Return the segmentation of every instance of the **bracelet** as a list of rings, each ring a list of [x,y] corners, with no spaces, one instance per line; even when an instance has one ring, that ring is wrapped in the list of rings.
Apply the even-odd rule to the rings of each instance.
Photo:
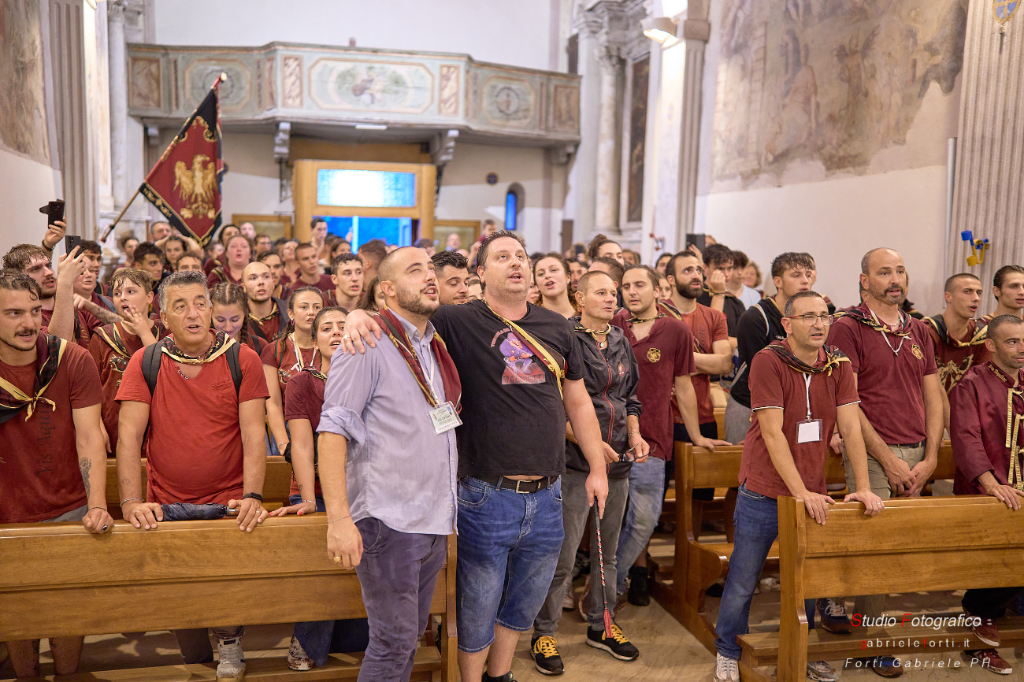
[[[330,523],[347,519],[351,518],[351,514],[349,515],[333,519],[328,519],[327,522]]]
[[[243,495],[243,499],[248,499],[246,498],[254,499],[262,503],[263,501],[263,496],[260,494],[251,492]]]
[[[302,498],[301,499],[302,502],[307,502],[311,503],[316,504],[316,499],[310,500]]]
[[[639,430],[635,430],[627,433],[627,437],[635,435],[639,435],[640,431]]]
[[[140,501],[140,502],[144,501],[143,498],[128,498],[122,501],[121,501],[119,506],[123,506],[125,503],[133,501]]]
[[[94,507],[89,507],[89,510],[95,509],[99,509],[105,511],[107,511],[105,507],[93,506]]]

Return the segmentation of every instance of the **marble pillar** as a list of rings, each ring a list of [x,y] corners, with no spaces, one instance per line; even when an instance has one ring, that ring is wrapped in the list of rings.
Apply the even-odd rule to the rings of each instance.
[[[112,184],[116,209],[123,208],[129,197],[127,174],[127,139],[128,131],[126,50],[125,31],[125,0],[111,0],[107,5],[108,29],[108,51],[110,107],[110,137]]]
[[[685,244],[685,235],[692,232],[694,227],[697,191],[704,63],[705,48],[710,36],[710,25],[707,19],[708,0],[690,0],[686,19],[680,23],[679,32],[685,41],[686,52],[683,79],[682,105],[680,112],[680,127],[679,184],[676,245],[681,250]]]
[[[606,44],[599,53],[600,71],[600,86],[595,208],[595,231],[610,235],[619,234],[619,212],[618,208],[620,191],[619,174],[620,161],[619,156],[619,84],[624,63],[618,48]]]

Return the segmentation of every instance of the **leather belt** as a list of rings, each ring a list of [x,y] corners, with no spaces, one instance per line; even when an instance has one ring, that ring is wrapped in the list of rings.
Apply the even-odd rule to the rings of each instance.
[[[556,475],[535,480],[516,480],[503,477],[489,478],[485,478],[473,477],[499,489],[510,490],[522,494],[529,494],[539,492],[546,489],[559,479]]]
[[[919,441],[921,442],[910,444],[888,444],[892,447],[911,449],[923,446],[927,443],[925,440]]]

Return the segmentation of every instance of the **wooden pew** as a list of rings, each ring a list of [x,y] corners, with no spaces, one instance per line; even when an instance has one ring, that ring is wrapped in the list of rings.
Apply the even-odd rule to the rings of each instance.
[[[305,517],[269,518],[251,533],[240,532],[234,520],[169,522],[152,531],[138,530],[123,521],[116,521],[111,533],[92,535],[78,524],[14,524],[0,527],[0,641],[76,635],[366,617],[356,573],[328,560],[326,548],[326,516],[321,514]],[[441,651],[432,646],[419,648],[414,679],[456,680],[455,599],[456,537],[449,536],[446,565],[439,574],[430,613],[442,616]],[[82,679],[153,680],[214,680],[214,664],[159,668],[117,671],[113,674],[87,673]],[[333,657],[326,667],[300,674],[316,680],[354,677],[359,657]],[[253,659],[248,666],[247,680],[275,680],[288,672],[284,657],[269,660]]]
[[[725,440],[725,408],[714,408],[714,415],[717,427],[717,438],[721,440]]]
[[[902,627],[898,618],[895,627],[864,628],[845,638],[817,630],[809,632],[803,599],[808,598],[1017,586],[1021,584],[1020,560],[1024,547],[1021,516],[990,496],[960,496],[889,500],[880,516],[867,517],[858,503],[840,503],[832,507],[824,527],[808,517],[801,502],[791,497],[779,497],[779,549],[781,557],[781,632],[741,636],[743,679],[769,679],[754,667],[778,661],[778,681],[805,680],[806,659],[843,659],[865,655],[860,642],[881,639],[884,646],[866,651],[871,655],[897,655],[987,648],[964,627]],[[1001,648],[1024,644],[1024,617],[1000,620]]]
[[[292,466],[281,456],[268,456],[263,494],[265,508],[271,511],[280,507],[288,505],[288,501],[292,472]],[[108,459],[106,483],[106,497],[108,501],[108,510],[115,519],[122,518],[118,504],[120,501],[118,485],[117,464],[115,459]],[[144,497],[147,479],[146,466],[146,459],[142,458],[142,479]]]
[[[695,488],[728,488],[737,486],[742,450],[742,446],[719,447],[713,452],[679,442],[675,452],[676,486],[675,494],[677,522],[674,543],[659,545],[652,541],[651,558],[656,567],[651,595],[713,653],[715,636],[714,625],[707,619],[704,602],[706,590],[727,574],[733,544],[726,542],[697,542],[692,534],[692,495]],[[947,441],[940,449],[937,466],[930,480],[953,478],[955,471],[952,450]],[[826,461],[826,483],[839,485],[846,480],[841,457],[829,454]],[[765,566],[770,570],[778,570],[778,543],[774,543]],[[732,518],[726,516],[727,530],[731,527]]]

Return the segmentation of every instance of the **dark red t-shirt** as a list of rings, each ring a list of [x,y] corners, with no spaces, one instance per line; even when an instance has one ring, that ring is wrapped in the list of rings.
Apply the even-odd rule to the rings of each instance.
[[[176,502],[225,504],[231,499],[240,499],[243,493],[243,454],[238,407],[240,403],[269,397],[265,377],[258,356],[244,344],[240,349],[239,362],[243,377],[237,398],[226,356],[222,355],[212,362],[205,364],[197,377],[186,379],[177,371],[177,363],[164,353],[157,384],[152,397],[142,372],[143,352],[133,355],[123,376],[116,400],[142,402],[150,405],[149,435],[147,441],[147,501],[164,504]]]
[[[671,401],[675,377],[692,375],[696,371],[693,353],[693,335],[686,323],[666,316],[655,321],[648,336],[638,341],[633,334],[628,310],[622,309],[611,322],[623,329],[637,359],[639,374],[637,396],[643,407],[639,422],[641,435],[652,447],[651,455],[660,459],[671,459],[674,445]]]
[[[208,275],[207,286],[211,289],[218,284],[225,281],[235,284],[241,285],[241,280],[233,277],[228,266],[221,267],[212,269]],[[221,275],[223,272],[223,278]]]
[[[277,370],[282,399],[285,393],[286,386],[290,379],[304,367],[309,366],[320,367],[320,356],[315,349],[299,349],[298,355],[291,335],[265,346],[261,354],[261,360],[263,364],[273,367]]]
[[[317,284],[309,284],[305,282],[300,278],[295,279],[286,290],[286,294],[283,298],[286,300],[297,290],[302,288],[311,286],[319,289],[326,300],[329,292],[333,292],[335,285],[330,275],[322,274]]]
[[[91,313],[85,310],[80,309],[76,311],[79,323],[76,330],[77,334],[77,343],[84,348],[88,349],[90,340],[96,329],[100,328],[103,324],[101,320]]]
[[[861,402],[860,407],[872,426],[886,444],[916,444],[926,439],[925,416],[922,386],[922,377],[937,373],[932,341],[923,322],[915,319],[911,320],[910,337],[903,339],[892,334],[886,335],[848,316],[843,316],[831,326],[827,344],[838,348],[849,357],[853,370],[857,375],[857,389]]]
[[[256,322],[254,319],[250,318],[249,322],[259,327],[265,341],[270,342],[274,341],[280,331],[280,325],[281,319],[280,312],[276,304],[274,304],[272,312],[269,317],[261,322]]]
[[[690,314],[685,314],[680,317],[689,327],[694,337],[694,353],[713,354],[713,343],[717,341],[728,341],[728,332],[726,316],[721,312],[698,303],[695,311]],[[710,374],[698,372],[691,377],[697,401],[699,423],[703,424],[715,422],[714,408],[710,395]],[[683,423],[674,395],[672,399],[674,422]]]
[[[55,410],[41,400],[28,420],[27,407],[0,426],[0,523],[21,523],[42,521],[59,516],[86,504],[87,498],[79,465],[72,410],[85,408],[102,403],[101,387],[96,367],[88,352],[76,344],[68,343],[60,365],[43,396],[56,404]],[[33,395],[39,362],[19,367],[0,363],[0,376],[27,395]]]
[[[738,481],[752,491],[772,498],[792,494],[773,464],[757,418],[758,410],[782,408],[783,412],[783,431],[795,464],[808,491],[826,494],[825,459],[836,422],[837,407],[859,402],[850,362],[842,362],[829,374],[825,372],[807,375],[791,368],[773,351],[766,348],[755,355],[751,365],[749,380],[752,409],[755,413],[745,439]],[[807,399],[809,391],[812,420],[821,420],[820,438],[817,442],[797,443],[798,423],[807,420]],[[824,350],[819,350],[818,368],[824,364]],[[811,377],[809,387],[805,381],[806,375]]]
[[[989,360],[990,354],[983,341],[974,345],[966,345],[960,346],[948,343],[945,339],[941,338],[937,329],[929,322],[925,320],[925,326],[931,339],[940,381],[948,395],[970,368],[974,366],[982,365]],[[967,332],[963,338],[958,340],[963,343],[971,341],[977,333],[978,322],[973,321],[969,324]]]
[[[324,398],[325,382],[319,379],[309,372],[300,371],[290,379],[287,394],[284,403],[284,417],[286,422],[297,419],[304,419],[308,420],[312,428],[314,440],[316,437]],[[290,495],[300,495],[296,479],[293,473],[291,484]],[[315,495],[323,495],[318,477],[315,482]]]

